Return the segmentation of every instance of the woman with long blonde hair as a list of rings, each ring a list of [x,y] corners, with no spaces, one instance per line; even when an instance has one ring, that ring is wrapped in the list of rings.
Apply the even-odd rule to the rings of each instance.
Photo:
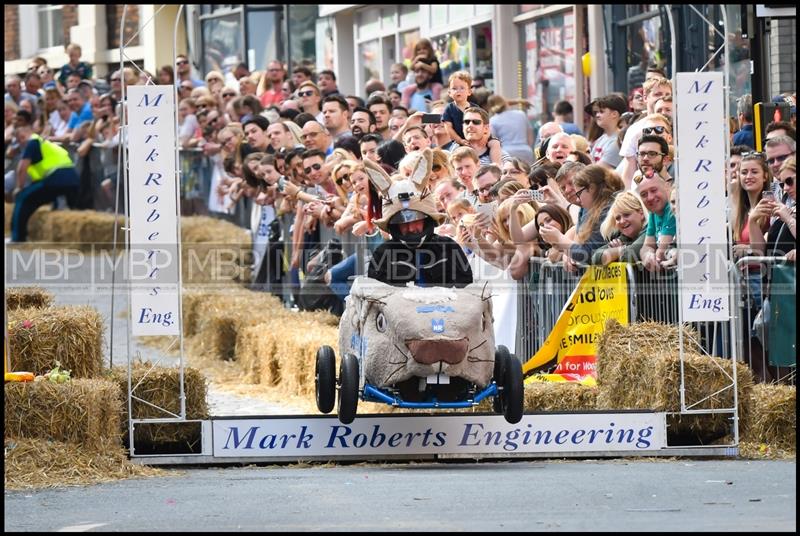
[[[601,234],[609,242],[595,251],[592,256],[592,264],[599,264],[606,265],[612,262],[620,261],[633,263],[640,260],[640,251],[645,239],[648,212],[637,195],[630,191],[625,191],[616,195],[607,215],[600,228]]]

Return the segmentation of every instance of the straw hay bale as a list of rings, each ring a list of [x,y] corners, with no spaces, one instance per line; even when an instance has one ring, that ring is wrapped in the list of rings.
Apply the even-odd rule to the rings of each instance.
[[[17,490],[71,486],[82,486],[128,478],[143,477],[164,476],[168,474],[165,470],[131,463],[122,445],[117,442],[109,442],[96,449],[89,449],[81,445],[40,439],[5,438],[4,442],[4,481],[6,490]]]
[[[564,382],[532,382],[525,385],[524,392],[524,407],[526,411],[574,411],[595,410],[598,388],[588,387],[576,383]]]
[[[103,361],[102,345],[105,326],[103,316],[91,306],[55,306],[45,309],[31,308],[9,311],[9,339],[11,360],[15,370],[24,370],[41,374],[53,368],[55,361],[59,361],[62,369],[70,370],[73,378],[90,378],[97,377],[102,369]]]
[[[31,286],[29,287],[9,287],[5,289],[6,305],[8,310],[22,309],[27,308],[47,308],[52,304],[54,297],[52,293],[40,287]]]
[[[45,381],[5,384],[5,414],[4,419],[5,435],[10,437],[68,442],[96,448],[108,443],[120,443],[120,416],[122,409],[122,399],[120,389],[115,383],[101,379],[75,379],[62,384]]]
[[[650,384],[642,380],[650,377],[653,358],[663,353],[677,354],[679,350],[679,332],[675,326],[653,322],[644,322],[624,326],[615,320],[609,320],[597,343],[597,367],[599,391],[598,396],[598,407],[609,409],[622,409],[630,406],[639,409],[653,409],[645,406],[649,401],[650,390],[636,387]],[[685,326],[684,331],[684,344],[687,352],[700,353],[696,331]],[[630,399],[639,396],[644,398],[638,401]]]
[[[163,418],[173,418],[168,412],[180,415],[180,376],[177,368],[159,366],[142,362],[135,362],[131,370],[131,384],[133,395],[141,400],[132,399],[132,413],[135,419]],[[186,418],[192,420],[209,418],[206,378],[197,369],[186,367],[184,371],[184,387]],[[136,442],[157,444],[170,443],[181,443],[193,444],[201,438],[195,436],[194,429],[180,424],[158,424],[137,428]],[[123,397],[127,397],[128,389],[128,367],[119,366],[111,369],[108,373],[109,378],[118,384]],[[124,403],[120,418],[120,429],[123,434],[123,441],[127,443],[128,407]]]
[[[248,266],[251,262],[252,241],[246,230],[225,221],[204,216],[193,216],[181,218],[182,259],[182,275],[185,283],[218,283],[228,281],[249,281],[249,271]]]
[[[796,386],[769,384],[758,384],[753,387],[747,402],[748,411],[743,417],[741,423],[741,441],[767,445],[771,447],[783,450],[796,451]]]
[[[672,412],[680,411],[680,362],[677,327],[649,322],[624,326],[610,319],[598,342],[598,409],[643,409]],[[733,391],[724,388],[732,383],[733,368],[730,360],[700,355],[696,332],[684,326],[684,354],[685,400],[694,409],[721,409],[733,406]],[[709,435],[724,433],[730,428],[730,414],[670,416],[671,433],[689,432]],[[743,414],[747,409],[743,406],[753,384],[752,372],[743,364],[737,363],[739,412]]]
[[[195,334],[200,351],[224,360],[235,359],[237,335],[243,329],[287,313],[277,297],[270,294],[241,289],[236,291],[229,291],[223,294],[211,293],[197,297]]]
[[[52,211],[51,205],[45,205],[36,210],[28,222],[28,240],[34,242],[51,242],[52,225],[50,219],[52,215],[58,211]]]
[[[280,362],[277,358],[275,337],[267,337],[263,335],[268,328],[265,323],[246,327],[239,333],[236,343],[236,358],[244,374],[244,379],[250,383],[259,383],[269,386],[277,385],[280,380]]]
[[[278,362],[279,376],[278,386],[290,393],[301,395],[313,394],[315,389],[314,382],[317,349],[326,344],[334,348],[338,348],[338,328],[313,323],[284,321],[264,336],[275,339],[275,355]]]

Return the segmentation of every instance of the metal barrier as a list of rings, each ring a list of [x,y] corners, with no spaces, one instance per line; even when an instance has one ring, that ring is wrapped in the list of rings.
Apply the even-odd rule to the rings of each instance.
[[[530,357],[542,346],[583,274],[584,268],[575,273],[566,272],[561,263],[554,264],[544,259],[531,257],[528,278],[518,282],[517,313],[517,348],[520,355]],[[678,324],[678,273],[674,270],[651,272],[638,265],[627,264],[626,272],[628,287],[629,322],[651,321],[672,324]],[[699,343],[707,354],[720,357],[731,357],[730,322],[694,322],[690,323],[700,335]]]
[[[526,359],[533,355],[543,344],[559,317],[563,308],[587,268],[579,267],[577,272],[571,273],[565,270],[562,263],[552,263],[544,258],[532,257],[529,262],[529,273],[527,278],[518,283],[517,333],[516,346],[516,353]]]
[[[737,261],[735,267],[735,287],[741,334],[739,355],[751,368],[759,380],[766,382],[778,381],[794,385],[796,376],[796,272],[794,264],[786,264],[786,257],[744,257]]]

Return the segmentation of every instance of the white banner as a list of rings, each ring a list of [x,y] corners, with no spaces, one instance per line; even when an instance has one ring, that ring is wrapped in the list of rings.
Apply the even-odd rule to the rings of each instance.
[[[134,336],[151,335],[180,335],[179,288],[180,283],[177,214],[178,207],[175,142],[174,86],[151,86],[132,86],[128,88],[128,174],[130,246],[129,276],[131,285],[130,303],[132,328],[131,332]]]
[[[349,425],[342,424],[335,416],[300,416],[292,418],[213,419],[213,457],[270,457],[408,455],[431,454],[491,454],[593,452],[639,452],[659,450],[666,447],[666,413],[629,413],[601,414],[559,414],[525,415],[519,423],[511,425],[498,415],[379,416],[358,417]]]
[[[677,134],[677,170],[675,183],[678,187],[678,210],[679,282],[684,321],[724,321],[730,318],[727,260],[726,198],[724,184],[726,179],[725,128],[726,117],[722,73],[716,72],[677,73],[675,94]]]

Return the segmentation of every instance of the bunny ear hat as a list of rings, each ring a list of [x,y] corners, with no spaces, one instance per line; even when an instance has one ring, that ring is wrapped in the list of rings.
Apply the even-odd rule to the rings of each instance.
[[[389,231],[388,223],[392,216],[405,209],[417,210],[431,217],[439,225],[447,216],[437,211],[434,198],[428,187],[432,164],[432,153],[429,148],[418,152],[412,164],[410,176],[405,177],[398,175],[391,177],[378,165],[368,159],[363,160],[370,182],[383,199],[382,209],[374,223],[384,231]]]

